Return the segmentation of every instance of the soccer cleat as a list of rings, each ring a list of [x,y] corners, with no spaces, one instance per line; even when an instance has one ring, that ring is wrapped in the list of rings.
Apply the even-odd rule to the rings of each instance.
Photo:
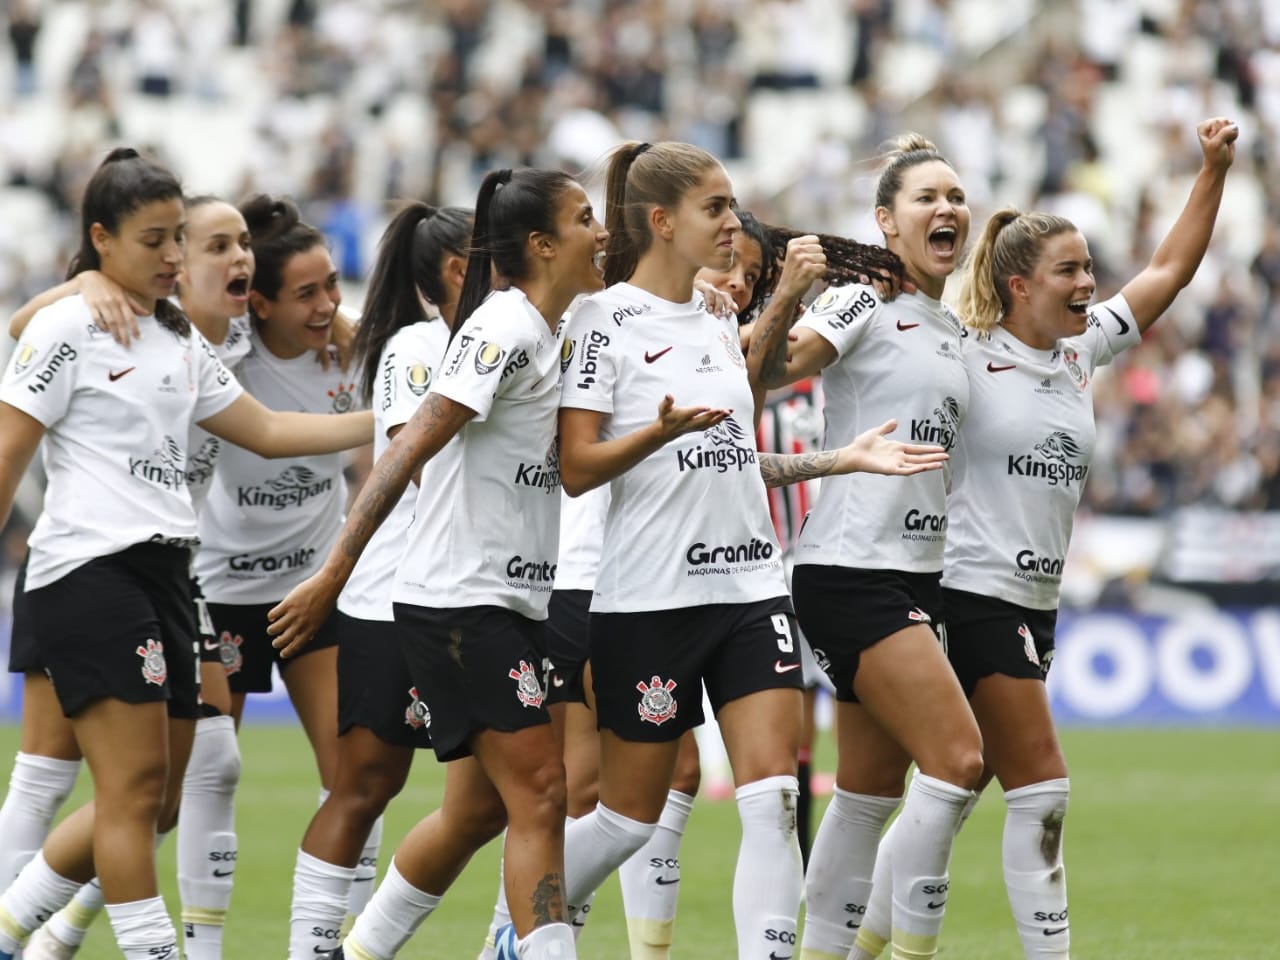
[[[60,940],[49,931],[48,926],[43,926],[34,932],[23,954],[23,960],[69,960],[77,954],[79,946],[67,944]]]
[[[495,960],[518,960],[516,931],[513,923],[508,923],[498,931],[495,937],[495,949],[494,956]]]

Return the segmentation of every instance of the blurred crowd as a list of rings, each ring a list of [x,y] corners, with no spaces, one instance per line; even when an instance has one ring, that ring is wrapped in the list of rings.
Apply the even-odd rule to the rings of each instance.
[[[1149,337],[1098,381],[1099,452],[1085,501],[1095,511],[1154,516],[1193,502],[1237,509],[1280,508],[1280,280],[1280,5],[1271,0],[371,0],[0,0],[8,43],[0,55],[0,304],[7,311],[57,278],[75,239],[75,206],[83,182],[110,143],[145,145],[171,162],[193,188],[238,197],[254,189],[291,194],[330,236],[354,303],[387,213],[401,197],[467,204],[487,168],[524,164],[589,168],[618,139],[679,139],[699,144],[726,160],[743,204],[775,223],[875,239],[869,216],[875,157],[889,137],[908,128],[929,134],[957,167],[969,190],[975,225],[1003,203],[1051,209],[1075,219],[1092,243],[1102,298],[1142,268],[1184,200],[1199,161],[1193,125],[1204,117],[1225,113],[1241,123],[1241,146],[1216,241],[1196,281]]]

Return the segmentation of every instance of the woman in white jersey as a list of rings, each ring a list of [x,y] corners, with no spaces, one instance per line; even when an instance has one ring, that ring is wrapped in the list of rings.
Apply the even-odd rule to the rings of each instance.
[[[26,586],[26,609],[62,710],[70,718],[76,741],[94,776],[95,800],[64,820],[0,900],[0,957],[12,956],[29,934],[93,875],[95,861],[118,942],[126,958],[162,956],[176,951],[174,929],[156,892],[154,845],[157,823],[171,820],[198,713],[194,604],[186,565],[197,527],[186,483],[188,429],[195,420],[229,441],[250,444],[264,455],[286,456],[329,448],[334,439],[303,417],[270,413],[245,394],[182,313],[168,302],[182,262],[184,213],[180,186],[172,174],[125,148],[110,154],[85,188],[80,249],[71,269],[96,269],[129,292],[148,313],[138,321],[142,338],[127,350],[100,330],[80,296],[68,297],[39,312],[27,327],[0,388],[0,512],[7,514],[18,479],[42,437],[49,480],[43,513],[33,534]]]
[[[1051,664],[1062,567],[1095,443],[1092,385],[1096,369],[1136,343],[1194,276],[1210,241],[1239,130],[1228,120],[1216,117],[1197,126],[1204,161],[1185,207],[1143,270],[1110,299],[1090,308],[1095,286],[1087,242],[1070,221],[1047,214],[1005,209],[993,215],[975,246],[958,305],[969,332],[964,351],[971,386],[969,416],[960,430],[951,495],[943,586],[949,655],[981,726],[986,764],[984,779],[998,778],[1007,803],[1002,865],[1014,921],[1028,959],[1069,956],[1068,904],[1061,846],[1069,789],[1066,762],[1056,735],[1043,680]],[[876,889],[860,940],[873,949],[884,941],[889,909]],[[897,824],[885,835],[879,857],[896,859]]]
[[[556,419],[562,363],[562,316],[576,296],[601,289],[603,276],[598,266],[606,237],[581,186],[563,173],[541,170],[502,170],[488,174],[478,194],[470,256],[454,334],[433,387],[375,465],[325,566],[271,612],[277,645],[287,656],[308,639],[327,615],[371,535],[400,499],[414,472],[423,467],[415,520],[393,590],[394,612],[414,685],[430,713],[433,748],[447,766],[444,805],[417,825],[401,844],[385,878],[335,955],[364,960],[389,960],[436,905],[476,849],[508,825],[504,855],[507,896],[524,960],[575,956],[563,895],[564,767],[545,705],[548,662],[542,629],[555,570],[560,483]],[[491,293],[491,273],[506,286]]]
[[[294,960],[310,960],[335,948],[345,914],[358,914],[372,892],[384,808],[404,785],[416,749],[430,748],[430,716],[414,684],[399,646],[391,600],[392,587],[413,516],[418,487],[411,483],[369,543],[338,600],[334,619],[338,642],[338,756],[334,786],[311,821],[298,852],[291,911],[289,956]],[[451,331],[465,273],[472,220],[470,211],[409,203],[387,226],[370,282],[355,347],[361,370],[360,397],[375,415],[375,458],[382,456],[393,437],[404,427],[436,380]],[[424,313],[424,300],[433,314]]]
[[[913,758],[918,767],[902,814],[913,827],[893,872],[893,944],[922,958],[934,956],[946,901],[948,858],[956,824],[970,801],[982,769],[982,737],[937,635],[942,621],[940,586],[946,521],[945,474],[934,473],[895,483],[864,475],[825,481],[799,538],[792,583],[798,618],[820,664],[836,686],[838,762],[836,789],[813,844],[806,880],[806,922],[800,955],[808,960],[846,957],[867,905],[880,831],[902,798],[904,776]],[[958,320],[939,300],[964,246],[970,219],[962,185],[950,164],[922,137],[902,138],[878,180],[875,215],[888,249],[898,255],[914,288],[883,304],[870,287],[855,284],[830,288],[813,302],[788,343],[781,328],[759,331],[763,381],[775,387],[822,371],[826,447],[840,443],[891,413],[901,416],[901,434],[952,448],[969,396]]]
[[[609,482],[612,497],[591,608],[590,650],[601,742],[600,801],[595,811],[570,826],[565,839],[570,904],[575,905],[652,835],[667,799],[681,734],[701,721],[701,688],[707,687],[734,768],[743,833],[733,897],[739,957],[762,958],[793,946],[802,877],[794,820],[796,751],[800,730],[800,660],[787,590],[765,498],[765,482],[836,471],[840,453],[824,452],[795,462],[757,454],[752,419],[754,399],[734,320],[708,314],[692,285],[700,267],[728,268],[739,222],[733,211],[732,185],[716,158],[689,144],[628,144],[611,155],[607,193],[611,236],[606,278],[616,283],[576,308],[572,325],[574,359],[563,385],[560,458],[568,492],[575,495]],[[826,268],[820,247],[805,254],[804,291]]]

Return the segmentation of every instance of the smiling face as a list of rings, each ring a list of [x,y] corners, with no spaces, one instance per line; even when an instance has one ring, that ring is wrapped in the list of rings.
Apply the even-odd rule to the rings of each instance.
[[[586,193],[577,182],[568,185],[560,195],[555,220],[555,236],[549,239],[554,245],[557,261],[556,270],[565,289],[575,294],[596,292],[604,288],[604,254],[608,233],[596,217]]]
[[[154,302],[172,295],[184,255],[185,212],[181,199],[177,197],[145,204],[121,220],[114,234],[98,223],[91,225],[90,236],[99,257],[101,271],[154,312]]]
[[[180,296],[183,308],[190,315],[222,320],[243,314],[248,306],[249,290],[254,268],[254,258],[249,231],[240,212],[232,205],[218,201],[202,203],[188,210],[187,253],[180,280]]]
[[[1045,239],[1034,270],[1030,277],[1011,277],[1009,283],[1012,306],[1007,325],[1018,330],[1030,345],[1050,350],[1059,339],[1080,335],[1087,329],[1088,307],[1096,286],[1092,271],[1093,265],[1085,239],[1078,231],[1070,230]]]
[[[886,245],[903,260],[907,275],[929,296],[940,298],[947,277],[955,271],[969,233],[970,215],[963,188],[954,170],[943,161],[929,160],[904,170],[901,188],[894,197],[892,208],[880,207],[876,208],[876,219],[886,238]]]
[[[333,317],[341,300],[337,271],[327,248],[320,243],[289,258],[282,267],[282,282],[276,300],[269,300],[257,291],[250,292],[250,300],[255,314],[260,321],[259,330],[262,341],[273,354],[284,359],[296,357],[306,352],[325,348],[328,344]]]
[[[721,165],[715,164],[708,168],[699,181],[686,191],[673,209],[654,211],[655,225],[661,236],[670,240],[681,256],[696,267],[724,271],[729,269],[733,256],[733,240],[741,224],[732,208],[733,196],[732,183]]]
[[[760,244],[739,230],[734,236],[732,244],[733,254],[732,262],[727,270],[716,270],[704,268],[698,272],[696,279],[702,280],[728,294],[735,304],[735,311],[740,314],[750,302],[763,269],[763,258]]]

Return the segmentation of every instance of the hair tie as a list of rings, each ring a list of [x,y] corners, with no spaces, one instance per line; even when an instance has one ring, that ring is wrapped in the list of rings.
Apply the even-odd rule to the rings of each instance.
[[[648,142],[643,142],[638,145],[632,154],[632,161],[634,162],[641,155],[650,149],[653,145]]]

